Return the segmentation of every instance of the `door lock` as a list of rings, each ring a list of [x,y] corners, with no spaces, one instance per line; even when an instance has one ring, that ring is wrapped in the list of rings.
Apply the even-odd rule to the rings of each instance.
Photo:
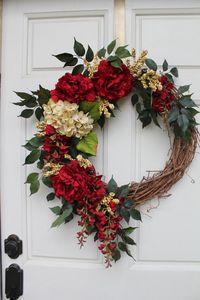
[[[4,244],[5,252],[10,258],[14,259],[18,258],[18,256],[22,254],[22,240],[19,239],[19,237],[13,234],[6,239]]]

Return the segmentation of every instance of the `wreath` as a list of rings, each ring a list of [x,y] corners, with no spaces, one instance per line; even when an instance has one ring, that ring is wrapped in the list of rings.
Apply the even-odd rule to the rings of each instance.
[[[57,217],[51,227],[55,227],[71,221],[75,215],[79,215],[78,224],[80,228],[77,237],[81,248],[89,235],[94,234],[94,241],[98,241],[98,247],[105,259],[105,266],[109,267],[121,257],[121,251],[132,256],[128,245],[137,245],[131,236],[136,228],[129,226],[130,218],[141,221],[141,213],[136,207],[155,197],[166,197],[169,190],[184,174],[187,168],[193,159],[197,145],[198,133],[196,126],[195,116],[198,112],[189,92],[190,85],[176,87],[174,80],[179,75],[176,67],[169,68],[166,59],[163,63],[162,70],[158,70],[157,64],[151,59],[147,57],[147,51],[143,51],[137,59],[135,48],[130,52],[126,46],[116,47],[116,40],[112,41],[108,46],[101,49],[95,54],[89,45],[86,50],[82,44],[74,39],[74,54],[68,53],[62,53],[54,56],[59,60],[64,63],[64,67],[73,66],[72,73],[68,72],[58,79],[54,89],[50,91],[40,86],[38,90],[31,93],[15,92],[22,99],[14,105],[27,107],[21,112],[20,117],[29,118],[34,115],[39,120],[36,124],[37,132],[24,146],[30,152],[25,160],[25,165],[37,163],[37,168],[42,171],[29,174],[26,181],[30,186],[31,195],[39,191],[40,181],[53,190],[47,196],[47,200],[51,201],[58,197],[61,201],[61,205],[49,208]],[[114,117],[114,113],[118,106],[118,100],[127,101],[124,97],[131,94],[132,103],[137,112],[143,128],[153,122],[158,127],[161,121],[167,129],[170,137],[174,137],[170,157],[162,171],[156,173],[151,177],[145,177],[139,182],[133,182],[119,187],[112,176],[108,183],[104,182],[101,175],[97,174],[89,158],[96,155],[98,140],[94,129],[97,124],[103,129],[106,119]]]

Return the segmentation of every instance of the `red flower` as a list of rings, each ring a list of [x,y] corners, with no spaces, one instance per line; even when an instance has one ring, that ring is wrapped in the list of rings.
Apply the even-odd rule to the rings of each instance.
[[[64,156],[64,155],[69,153],[70,140],[72,140],[70,138],[63,135],[57,134],[56,131],[53,126],[49,125],[47,125],[45,129],[46,136],[45,137],[43,147],[44,152],[45,150],[45,154],[44,158],[49,161],[50,159],[59,160],[65,157]]]
[[[93,203],[97,203],[99,201],[104,197],[105,193],[105,189],[104,184],[101,179],[101,176],[97,176],[94,167],[89,167],[85,168],[81,167],[77,161],[73,160],[68,164],[63,166],[59,172],[59,174],[51,177],[52,183],[55,193],[57,197],[64,197],[68,203],[78,202],[80,207],[85,206],[87,201],[89,201]]]
[[[102,60],[99,65],[98,70],[99,71],[95,72],[92,78],[96,91],[97,95],[98,95],[104,99],[111,101],[116,101],[120,98],[124,97],[130,93],[133,85],[133,77],[130,72],[128,68],[123,64],[122,63],[121,68],[117,68],[112,66],[107,60]]]
[[[168,80],[167,76],[163,75],[162,77],[161,75],[160,81],[163,87],[161,91],[157,91],[153,93],[153,98],[152,107],[156,112],[160,113],[170,109],[171,107],[172,101],[176,98],[175,91],[175,87],[173,83]]]
[[[94,87],[92,82],[91,79],[81,74],[73,75],[71,73],[67,73],[59,79],[56,85],[55,89],[50,92],[51,94],[52,99],[56,101],[61,100],[65,100],[72,103],[78,103],[84,100],[91,102],[95,100],[95,96]]]

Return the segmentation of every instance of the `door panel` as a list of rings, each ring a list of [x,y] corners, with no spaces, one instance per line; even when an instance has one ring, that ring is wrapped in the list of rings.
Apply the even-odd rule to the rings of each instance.
[[[172,196],[160,202],[158,209],[150,209],[158,205],[158,201],[154,200],[141,208],[143,219],[136,234],[137,248],[132,248],[136,262],[126,256],[109,270],[104,269],[102,257],[97,250],[97,246],[90,237],[81,251],[76,240],[77,220],[56,229],[49,229],[55,217],[48,207],[56,205],[56,201],[48,203],[45,198],[47,191],[43,186],[39,193],[30,197],[24,183],[27,174],[34,171],[34,167],[22,167],[26,153],[21,146],[33,134],[35,120],[26,122],[16,117],[21,111],[10,103],[17,99],[12,91],[36,90],[39,84],[52,90],[55,83],[64,73],[60,63],[51,55],[72,50],[73,38],[90,44],[95,51],[113,39],[114,17],[114,0],[91,1],[69,0],[23,1],[5,0],[3,16],[2,96],[1,114],[2,142],[1,165],[2,189],[1,193],[2,205],[2,241],[10,234],[15,233],[23,240],[23,254],[16,261],[24,270],[24,295],[20,298],[25,300],[60,299],[67,298],[75,300],[96,298],[97,300],[114,298],[118,300],[124,299],[151,300],[198,300],[200,296],[200,243],[198,237],[200,203],[197,196],[200,191],[199,184],[199,169],[200,161],[198,153],[187,175],[171,190]],[[198,103],[200,99],[198,79],[200,72],[199,51],[200,43],[197,38],[200,27],[200,5],[193,1],[156,1],[152,0],[132,1],[127,0],[125,5],[126,21],[126,43],[136,47],[138,52],[147,48],[150,56],[161,64],[165,57],[171,65],[178,64],[181,80],[185,83],[193,83],[194,98]],[[94,161],[97,170],[108,178],[113,175],[120,185],[133,180],[140,180],[147,170],[158,170],[162,168],[167,157],[169,145],[166,132],[152,126],[143,131],[131,106],[130,99],[126,98],[119,105],[121,110],[116,112],[116,117],[109,121],[104,131],[97,130],[99,141],[98,157]],[[3,270],[14,261],[3,254]],[[195,184],[191,184],[191,178],[195,179]]]

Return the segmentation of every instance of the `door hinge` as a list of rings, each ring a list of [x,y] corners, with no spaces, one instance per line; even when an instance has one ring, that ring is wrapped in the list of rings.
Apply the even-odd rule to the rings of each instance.
[[[16,264],[11,264],[7,269],[6,267],[5,276],[5,288],[6,298],[8,298],[11,300],[15,300],[19,298],[23,293],[23,270]]]

